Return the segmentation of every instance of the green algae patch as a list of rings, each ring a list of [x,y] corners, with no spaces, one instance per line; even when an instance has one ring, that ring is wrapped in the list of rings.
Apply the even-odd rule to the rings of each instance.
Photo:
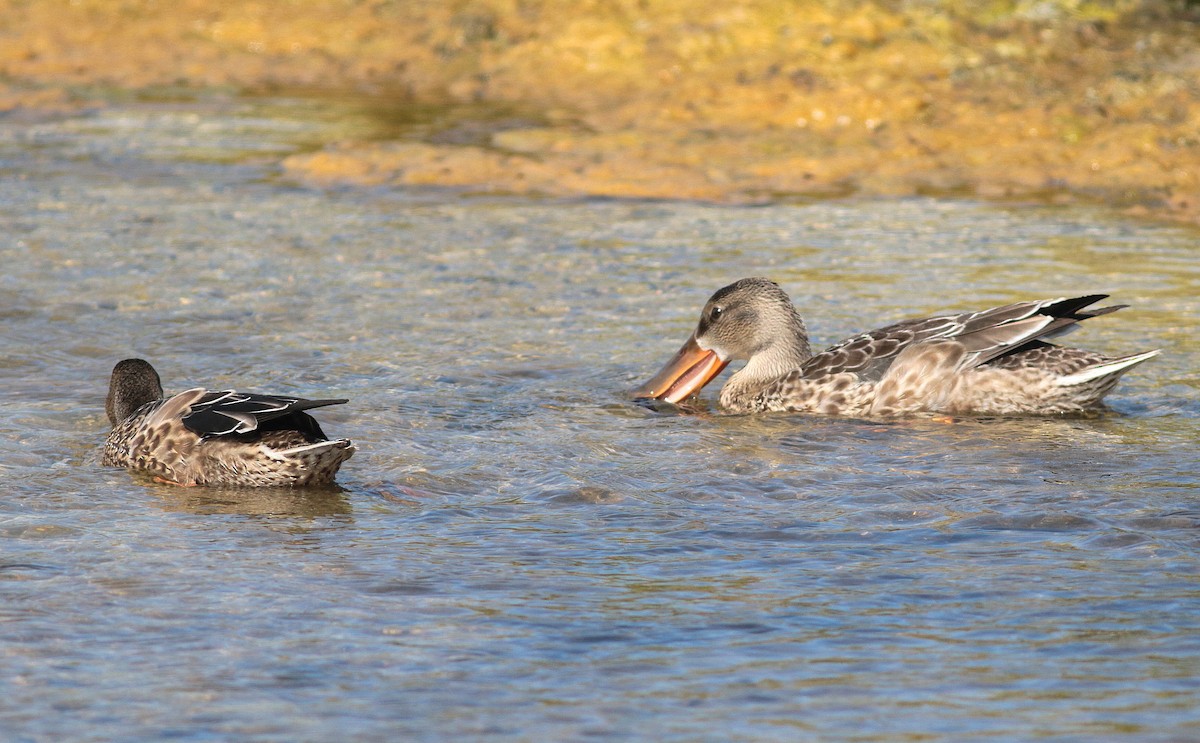
[[[262,1],[227,6],[203,2],[1,0],[0,110],[69,106],[71,86],[230,88],[268,95],[303,88],[352,94],[379,109],[378,128],[284,160],[289,176],[314,183],[441,185],[496,192],[698,199],[737,202],[811,195],[954,193],[991,198],[1099,201],[1140,213],[1200,222],[1200,12],[1193,3],[1142,0],[969,3],[950,9],[935,3],[664,0],[656,3],[547,0],[454,0],[436,3]],[[422,123],[418,113],[476,106],[518,110],[504,124],[456,125],[450,112]]]

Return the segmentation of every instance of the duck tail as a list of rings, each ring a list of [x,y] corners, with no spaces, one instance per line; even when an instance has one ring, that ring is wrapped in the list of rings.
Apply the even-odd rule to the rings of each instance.
[[[321,441],[284,449],[277,449],[272,452],[274,456],[294,464],[304,474],[298,475],[296,484],[318,484],[332,481],[342,464],[355,453],[356,448],[349,439],[338,439]]]
[[[1132,367],[1159,355],[1160,349],[1131,355],[1105,361],[1085,368],[1079,371],[1058,378],[1055,382],[1058,386],[1074,386],[1098,379],[1109,377],[1116,378]]]

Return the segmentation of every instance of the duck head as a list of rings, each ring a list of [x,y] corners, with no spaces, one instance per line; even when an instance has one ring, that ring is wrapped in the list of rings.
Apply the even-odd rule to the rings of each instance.
[[[125,420],[146,403],[162,399],[163,391],[159,376],[151,364],[141,359],[127,359],[117,363],[113,370],[106,402],[106,412],[112,426],[116,427],[120,423]]]
[[[632,392],[633,397],[656,399],[677,403],[697,393],[714,378],[733,360],[747,360],[747,365],[733,375],[726,387],[726,391],[778,376],[798,367],[811,356],[806,328],[788,296],[777,284],[764,278],[744,278],[717,291],[705,304],[696,329],[671,360],[652,378]]]

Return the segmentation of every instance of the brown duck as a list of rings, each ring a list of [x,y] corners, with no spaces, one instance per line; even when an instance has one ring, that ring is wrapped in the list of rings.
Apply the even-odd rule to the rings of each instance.
[[[103,464],[145,471],[167,482],[180,485],[257,486],[300,486],[330,483],[340,467],[356,450],[348,439],[328,440],[315,419],[304,410],[349,402],[345,399],[317,400],[194,388],[165,399],[159,376],[147,361],[131,358],[118,363],[113,370],[105,409],[113,428],[106,441]]]
[[[1157,350],[1113,358],[1090,351],[1053,345],[1046,340],[1073,330],[1082,321],[1121,309],[1122,305],[1087,310],[1107,294],[1022,302],[980,311],[906,320],[850,338],[813,355],[804,322],[780,286],[764,278],[745,278],[719,290],[706,303],[696,330],[671,361],[653,378],[633,392],[635,397],[681,402],[699,391],[734,359],[748,360],[720,390],[720,405],[732,412],[782,411],[854,416],[895,416],[927,412],[953,414],[1064,414],[1096,409],[1126,370],[1159,354]]]

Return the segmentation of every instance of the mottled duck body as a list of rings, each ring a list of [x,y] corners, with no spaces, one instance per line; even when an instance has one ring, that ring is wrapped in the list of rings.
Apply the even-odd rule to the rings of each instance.
[[[302,398],[194,388],[166,398],[158,374],[147,361],[129,358],[115,365],[105,408],[113,428],[106,440],[103,464],[148,472],[167,482],[182,485],[245,486],[305,486],[331,483],[340,467],[356,451],[350,439],[329,439],[306,410],[348,402],[344,399],[307,400]]]

